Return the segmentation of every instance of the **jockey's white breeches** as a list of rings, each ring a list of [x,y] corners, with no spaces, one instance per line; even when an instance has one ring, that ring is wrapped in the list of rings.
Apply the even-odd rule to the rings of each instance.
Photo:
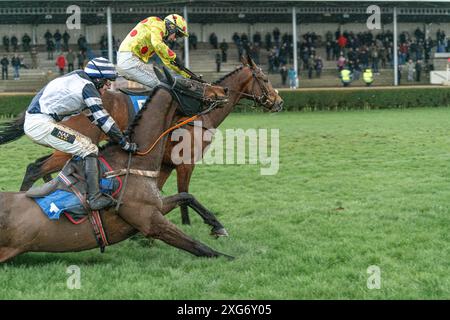
[[[147,64],[145,63],[131,52],[117,52],[117,69],[118,73],[127,79],[133,81],[135,81],[148,87],[153,88],[159,84],[159,80],[155,74],[152,64]]]
[[[42,145],[50,147],[63,152],[84,158],[90,154],[98,154],[98,147],[92,143],[91,139],[66,126],[56,122],[51,116],[44,114],[32,114],[26,113],[24,127],[24,133],[35,142]]]

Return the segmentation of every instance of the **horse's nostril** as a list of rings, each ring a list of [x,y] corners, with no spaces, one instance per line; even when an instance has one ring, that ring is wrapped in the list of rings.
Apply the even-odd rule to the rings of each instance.
[[[227,95],[229,91],[229,89],[228,88],[224,88],[224,93]]]

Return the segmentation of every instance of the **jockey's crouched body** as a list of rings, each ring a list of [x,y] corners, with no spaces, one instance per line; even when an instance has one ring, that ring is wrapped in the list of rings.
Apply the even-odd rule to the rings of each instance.
[[[133,153],[137,152],[137,144],[129,142],[120,130],[114,120],[103,107],[101,97],[118,75],[115,68],[106,58],[96,58],[88,62],[84,70],[77,70],[49,82],[34,98],[28,108],[25,116],[24,131],[34,142],[70,154],[78,156],[85,159],[86,178],[88,186],[88,203],[92,210],[99,210],[113,205],[114,201],[100,192],[99,187],[99,171],[97,161],[98,147],[87,137],[70,128],[66,127],[58,122],[78,114],[84,112],[91,122],[100,128],[113,141],[119,143],[124,150]]]
[[[148,17],[137,24],[122,42],[117,53],[117,68],[120,74],[129,80],[138,82],[151,88],[153,88],[160,83],[154,72],[152,64],[148,64],[148,59],[156,53],[166,66],[182,76],[186,78],[190,78],[189,74],[182,70],[175,54],[165,43],[165,41],[174,41],[178,37],[188,37],[187,26],[185,19],[177,14],[170,14],[163,20],[157,17]]]

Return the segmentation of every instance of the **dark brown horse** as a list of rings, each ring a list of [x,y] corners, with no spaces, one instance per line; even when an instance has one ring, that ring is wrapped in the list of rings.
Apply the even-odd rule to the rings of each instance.
[[[218,108],[200,118],[203,124],[203,130],[217,128],[231,112],[238,102],[243,98],[254,100],[259,105],[271,111],[280,111],[283,103],[276,90],[274,90],[266,75],[256,66],[251,58],[242,58],[242,66],[219,80],[215,84],[229,88],[230,92],[229,102],[222,108]],[[20,191],[27,191],[35,181],[43,177],[46,182],[51,179],[50,174],[59,171],[71,156],[55,150],[52,155],[41,158],[28,166]],[[171,158],[172,149],[177,143],[168,138],[160,174],[158,181],[158,186],[161,190],[174,168],[177,173],[177,182],[178,192],[188,192],[190,181],[196,162],[191,160],[190,164],[174,164]],[[103,96],[104,106],[116,121],[121,129],[125,128],[129,122],[128,111],[130,107],[129,102],[125,95],[119,92],[109,92]],[[95,144],[101,141],[107,137],[84,116],[81,115],[70,119],[64,124],[91,138]],[[205,222],[213,227],[213,235],[223,235],[218,230],[226,231],[203,213],[209,211],[196,201],[192,200],[180,206],[183,224],[190,224],[188,212],[188,205],[201,215]],[[211,143],[204,141],[202,151]],[[5,138],[3,143],[0,138],[0,144],[12,141]],[[193,126],[186,126],[187,130],[193,131]],[[196,156],[192,153],[191,158]]]
[[[40,208],[33,200],[26,197],[24,192],[1,192],[0,197],[0,263],[25,252],[69,252],[87,250],[97,247],[97,243],[92,231],[92,227],[88,221],[75,225],[63,218],[56,221],[51,221],[42,213]],[[185,199],[185,194],[163,197],[157,185],[157,179],[138,175],[129,175],[128,184],[124,192],[123,203],[117,215],[113,209],[103,212],[104,226],[110,245],[126,239],[137,232],[141,232],[144,236],[161,240],[172,246],[185,250],[197,256],[216,257],[222,254],[195,240],[185,234],[163,216]],[[166,90],[160,88],[154,95],[151,100],[147,101],[134,123],[130,128],[130,137],[141,146],[141,150],[145,150],[173,123],[178,104]],[[167,135],[156,146],[151,152],[143,156],[136,155],[132,157],[130,168],[145,171],[160,171]],[[122,151],[120,147],[113,145],[109,145],[101,153],[114,169],[127,168],[128,154]],[[206,95],[212,98],[217,96],[222,97],[226,96],[224,88],[215,86],[208,86],[205,90]]]

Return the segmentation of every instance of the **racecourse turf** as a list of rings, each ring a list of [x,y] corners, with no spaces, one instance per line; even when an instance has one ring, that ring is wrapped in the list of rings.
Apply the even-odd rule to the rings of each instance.
[[[105,254],[100,254],[98,249],[80,253],[51,254],[45,253],[28,253],[0,266],[0,299],[333,299],[450,299],[450,231],[450,108],[421,108],[417,109],[362,111],[265,114],[232,114],[220,128],[280,128],[280,170],[276,176],[261,176],[258,165],[201,165],[196,168],[190,190],[201,202],[214,211],[230,233],[230,238],[213,239],[208,234],[210,229],[191,211],[192,226],[181,226],[178,208],[167,216],[187,233],[220,251],[235,256],[236,260],[198,258],[160,242],[138,237],[107,248]],[[27,163],[47,153],[48,149],[32,144],[26,137],[0,148],[0,187],[2,191],[18,191]],[[78,265],[81,271],[81,289],[68,290],[66,283],[69,276],[66,272],[69,265]],[[368,289],[368,266],[379,266],[381,273],[380,289]],[[175,192],[175,181],[172,177],[164,191],[167,195]]]

